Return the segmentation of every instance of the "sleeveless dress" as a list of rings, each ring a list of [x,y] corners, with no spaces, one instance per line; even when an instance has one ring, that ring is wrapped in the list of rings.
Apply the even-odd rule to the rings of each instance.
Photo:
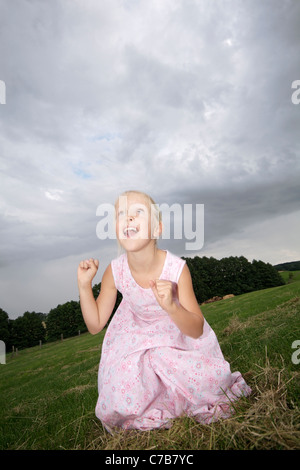
[[[107,329],[103,343],[98,376],[98,390],[99,394],[95,413],[109,433],[115,425],[126,429],[132,428],[143,430],[172,426],[172,419],[184,415],[193,416],[198,422],[207,424],[220,418],[230,417],[232,410],[231,402],[236,400],[240,395],[249,395],[251,390],[239,372],[231,373],[230,367],[224,358],[214,332],[205,319],[203,333],[200,338],[194,339],[183,334],[157,302],[151,288],[145,289],[138,285],[131,274],[126,253],[111,262],[115,286],[122,294],[123,298]],[[160,279],[166,279],[178,283],[185,261],[167,251]]]

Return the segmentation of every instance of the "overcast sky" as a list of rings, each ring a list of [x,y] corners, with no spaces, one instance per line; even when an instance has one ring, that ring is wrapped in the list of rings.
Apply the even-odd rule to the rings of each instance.
[[[100,260],[98,283],[107,264],[118,255],[116,240],[99,240],[95,231],[100,218],[96,214],[99,205],[114,202],[119,193],[127,189],[137,189],[147,192],[160,204],[204,204],[204,246],[198,251],[186,251],[185,240],[163,240],[160,246],[180,256],[244,256],[250,261],[258,259],[274,264],[300,259],[299,146],[300,105],[292,103],[292,82],[300,79],[299,58],[300,36],[300,2],[296,0],[38,0],[0,0],[0,78],[6,87],[5,104],[0,104],[0,305],[13,319],[27,311],[47,312],[59,304],[78,299],[76,272],[81,258],[94,257]]]

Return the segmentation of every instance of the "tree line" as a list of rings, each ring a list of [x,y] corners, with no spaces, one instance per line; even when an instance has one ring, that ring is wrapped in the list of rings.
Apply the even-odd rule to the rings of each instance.
[[[200,304],[209,299],[218,296],[222,297],[229,294],[237,295],[267,288],[283,285],[284,281],[278,272],[271,264],[261,261],[253,260],[251,264],[244,256],[236,257],[229,257],[218,260],[212,257],[200,257],[196,256],[193,258],[184,258],[190,270],[194,289],[197,300]]]
[[[200,304],[209,299],[216,296],[222,297],[228,294],[238,295],[256,290],[283,285],[284,281],[278,272],[271,264],[253,260],[251,264],[245,257],[230,257],[219,260],[212,258],[194,256],[194,258],[184,258],[190,270],[194,289],[197,300]],[[87,331],[82,315],[79,301],[71,300],[50,310],[47,314],[26,311],[22,316],[12,320],[4,310],[0,308],[0,340],[5,342],[7,351],[11,351],[13,347],[22,349],[38,345],[42,343],[60,340],[62,334],[64,338],[75,336],[80,332]],[[96,300],[101,288],[101,283],[93,285],[93,293]],[[116,304],[109,321],[118,307],[122,299],[122,295],[118,292]]]
[[[288,262],[275,265],[274,268],[278,271],[295,271],[300,270],[300,261],[291,261],[293,262]]]

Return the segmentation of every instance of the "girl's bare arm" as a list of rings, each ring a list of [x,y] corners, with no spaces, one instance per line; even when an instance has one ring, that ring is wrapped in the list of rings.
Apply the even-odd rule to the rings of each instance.
[[[100,293],[96,301],[92,291],[92,280],[96,273],[98,268],[98,264],[97,260],[90,260],[82,261],[78,268],[78,283],[80,299],[80,303],[83,317],[89,332],[92,334],[97,334],[104,328],[112,312],[115,305],[117,294],[117,290],[115,286],[111,268],[111,264],[107,267],[102,277]]]

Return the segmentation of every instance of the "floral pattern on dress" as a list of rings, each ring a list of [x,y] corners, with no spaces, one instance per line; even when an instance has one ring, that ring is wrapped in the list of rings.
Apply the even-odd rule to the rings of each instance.
[[[138,285],[131,274],[126,253],[112,261],[111,266],[116,287],[121,293],[123,298],[107,329],[103,343],[98,376],[98,399],[96,407],[96,415],[109,432],[114,426],[144,430],[171,426],[172,419],[184,415],[194,416],[199,422],[208,424],[220,418],[229,417],[233,411],[231,403],[243,395],[247,396],[252,392],[239,372],[232,373],[229,364],[224,358],[214,332],[205,319],[203,333],[200,338],[194,339],[183,334],[157,302],[151,288],[145,289]],[[166,257],[160,278],[170,280],[177,283],[185,263],[182,259],[166,251]]]

